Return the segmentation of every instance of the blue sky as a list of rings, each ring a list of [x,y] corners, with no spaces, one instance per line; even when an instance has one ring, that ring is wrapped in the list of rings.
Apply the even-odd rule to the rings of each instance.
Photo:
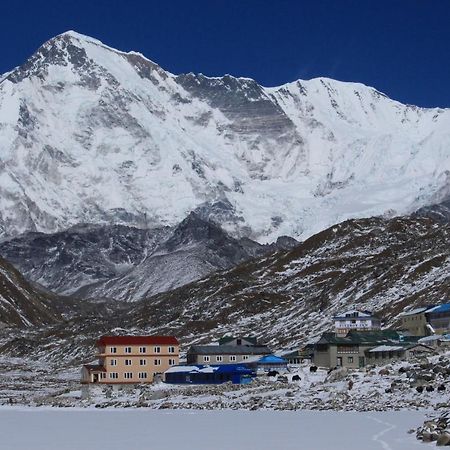
[[[348,81],[356,81],[373,86],[400,101],[421,106],[450,107],[450,0],[235,0],[135,1],[96,0],[86,1],[47,0],[39,2],[26,1],[2,2],[0,20],[0,41],[2,45],[0,74],[20,64],[45,41],[55,35],[70,29],[95,37],[118,49],[139,51],[171,72],[201,72],[208,75],[230,74],[251,77],[268,87],[301,78],[305,79],[322,76]]]

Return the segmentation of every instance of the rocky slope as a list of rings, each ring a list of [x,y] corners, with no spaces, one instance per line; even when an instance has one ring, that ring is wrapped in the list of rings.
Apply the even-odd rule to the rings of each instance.
[[[216,225],[201,218],[199,214],[192,213],[176,227],[141,229],[118,225],[103,226],[99,225],[89,225],[77,226],[65,231],[53,234],[29,233],[0,243],[0,254],[9,261],[29,279],[56,293],[84,298],[126,300],[136,300],[173,289],[204,277],[215,271],[231,268],[249,259],[283,249],[292,248],[297,242],[293,239],[285,237],[270,245],[262,245],[245,238],[234,239]]]
[[[177,290],[156,296],[136,304],[127,316],[131,322],[139,327],[169,330],[189,341],[208,336],[218,336],[226,331],[255,334],[270,343],[288,345],[305,342],[332,326],[332,317],[337,313],[354,307],[377,311],[385,320],[385,325],[393,324],[398,313],[404,308],[449,301],[450,294],[450,226],[438,224],[430,219],[398,218],[389,220],[374,218],[348,221],[332,227],[312,237],[289,252],[280,253],[244,264],[229,271],[218,273]]]
[[[177,335],[185,346],[195,342],[208,342],[227,333],[251,334],[276,347],[290,347],[306,343],[331,327],[333,314],[355,307],[374,310],[385,319],[384,326],[395,325],[397,315],[402,309],[448,301],[450,296],[450,225],[436,223],[430,219],[407,218],[386,219],[377,218],[346,221],[317,234],[293,249],[256,259],[229,270],[213,274],[201,280],[166,293],[159,294],[132,304],[122,304],[105,314],[92,309],[71,317],[66,323],[41,330],[0,335],[0,353],[19,356],[34,355],[42,359],[58,356],[63,364],[85,360],[93,356],[92,344],[98,336],[107,333],[168,333]]]
[[[425,206],[416,211],[414,214],[415,217],[428,217],[438,222],[449,223],[450,221],[450,192],[440,203],[434,204],[428,205],[430,206]]]
[[[424,109],[398,103],[372,88],[356,83],[345,83],[323,78],[296,82],[273,88],[262,87],[254,80],[229,76],[214,78],[194,74],[172,75],[138,53],[125,53],[110,48],[97,40],[70,31],[48,41],[22,65],[0,79],[0,235],[10,237],[26,231],[57,232],[82,223],[104,224],[117,223],[146,228],[177,225],[191,210],[197,210],[219,223],[235,236],[246,236],[267,243],[285,234],[302,239],[347,218],[409,212],[432,202],[437,203],[443,187],[449,184],[450,156],[450,110]]]
[[[4,260],[0,258],[0,328],[13,326],[18,328],[46,325],[61,322],[62,318],[59,313],[56,305],[57,297],[47,293],[33,286],[25,280],[23,276],[8,263]]]

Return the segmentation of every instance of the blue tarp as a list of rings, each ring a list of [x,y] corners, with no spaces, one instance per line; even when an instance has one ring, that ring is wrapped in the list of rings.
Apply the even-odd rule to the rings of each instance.
[[[287,363],[287,359],[286,361],[284,358],[273,355],[262,356],[258,361],[257,360],[258,364],[283,364]]]
[[[202,365],[180,366],[175,366],[165,372],[165,379],[166,383],[175,384],[220,384],[228,382],[232,382],[234,384],[246,384],[251,382],[252,378],[256,376],[254,371],[241,365],[233,364],[225,364],[212,366]]]

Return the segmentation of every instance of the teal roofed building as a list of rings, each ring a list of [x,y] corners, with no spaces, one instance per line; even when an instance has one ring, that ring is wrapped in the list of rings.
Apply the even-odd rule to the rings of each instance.
[[[314,350],[313,363],[318,366],[330,368],[335,367],[360,368],[369,363],[373,363],[373,354],[367,353],[372,349],[382,346],[389,347],[399,347],[408,346],[417,342],[418,337],[406,336],[401,332],[393,330],[378,330],[380,331],[365,332],[351,331],[345,336],[338,336],[334,333],[323,333],[321,337],[314,346]],[[384,359],[393,359],[402,355],[392,353],[394,349],[388,350],[388,355],[383,355]]]

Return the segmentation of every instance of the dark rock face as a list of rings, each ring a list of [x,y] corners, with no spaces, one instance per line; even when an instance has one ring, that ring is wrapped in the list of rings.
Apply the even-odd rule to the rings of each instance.
[[[228,75],[220,78],[211,78],[190,73],[177,76],[176,81],[193,96],[207,102],[212,108],[216,108],[223,112],[226,117],[233,121],[232,130],[241,133],[262,133],[273,136],[280,136],[295,129],[294,125],[274,99],[268,97],[260,85],[253,80],[236,78]]]
[[[415,217],[428,217],[438,222],[446,223],[450,223],[450,196],[439,203],[424,207],[421,208],[412,215]]]
[[[87,56],[85,50],[74,45],[68,35],[60,35],[50,40],[39,48],[37,52],[32,55],[22,66],[11,73],[7,79],[14,83],[18,83],[27,78],[34,76],[44,81],[47,71],[49,65],[67,66],[69,62],[77,69],[82,69],[88,72],[91,62]]]
[[[122,300],[135,300],[174,288],[204,277],[214,271],[228,269],[252,258],[291,247],[298,242],[293,239],[280,244],[261,245],[249,239],[234,239],[213,223],[202,219],[199,215],[192,213],[175,228],[141,229],[118,225],[109,226],[89,225],[77,226],[63,232],[53,234],[29,233],[0,244],[0,254],[11,262],[30,279],[57,293],[82,297],[111,298]]]
[[[32,281],[37,282],[56,292],[66,294],[74,294],[83,286],[97,283],[113,278],[137,265],[145,258],[146,252],[151,250],[166,233],[166,229],[143,230],[119,225],[110,226],[82,225],[56,234],[29,233],[0,244],[0,253],[13,264]]]

